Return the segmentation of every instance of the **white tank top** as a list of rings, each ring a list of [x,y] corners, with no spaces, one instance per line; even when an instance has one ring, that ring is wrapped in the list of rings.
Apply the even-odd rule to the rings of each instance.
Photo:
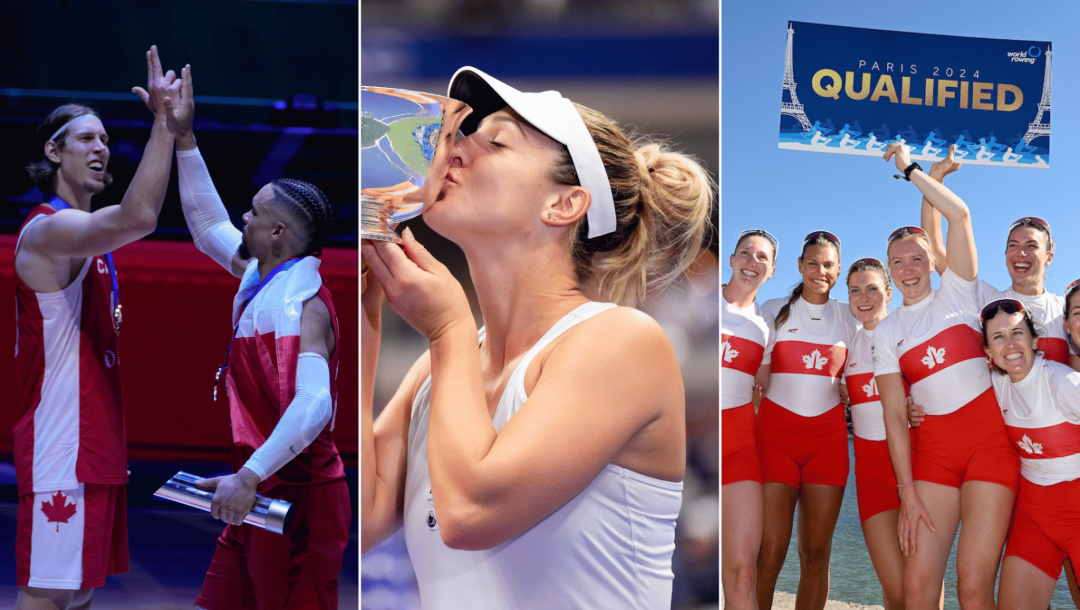
[[[771,365],[770,381],[767,396],[769,400],[801,416],[808,417],[819,416],[840,404],[840,380],[852,341],[858,329],[858,325],[847,304],[830,299],[824,304],[814,306],[801,297],[791,305],[788,317],[780,328],[773,331],[762,363]],[[769,300],[761,308],[766,319],[775,320],[779,311],[789,300],[785,297]]]
[[[673,576],[671,565],[676,520],[681,504],[682,483],[656,479],[609,463],[589,485],[559,509],[523,533],[491,549],[482,551],[450,550],[441,539],[431,493],[427,449],[431,380],[428,376],[414,399],[409,435],[404,511],[405,537],[425,610],[523,610],[619,608],[648,610],[670,608]],[[527,401],[523,378],[534,356],[569,328],[615,306],[591,301],[564,316],[529,350],[513,372],[492,419],[497,432]]]
[[[728,302],[721,293],[721,368],[722,394],[721,409],[741,407],[751,402],[755,375],[760,365],[772,334],[772,321],[765,318],[760,307],[755,302],[744,308],[737,307]]]
[[[1029,374],[1019,382],[1013,383],[1007,375],[993,373],[992,381],[1004,418],[1008,433],[1020,456],[1022,477],[1034,483],[1045,486],[1080,478],[1080,383],[1080,373],[1064,365],[1038,355]]]

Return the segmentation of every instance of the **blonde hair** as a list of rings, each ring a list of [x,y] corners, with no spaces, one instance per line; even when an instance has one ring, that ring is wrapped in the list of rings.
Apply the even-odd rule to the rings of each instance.
[[[568,245],[579,281],[595,281],[601,298],[624,305],[636,305],[642,302],[648,289],[665,287],[680,277],[695,260],[709,225],[709,216],[714,198],[714,182],[697,161],[688,156],[666,150],[661,143],[628,135],[612,120],[597,111],[575,104],[596,145],[607,172],[616,211],[616,231],[589,240],[585,217],[570,233]],[[557,184],[580,185],[569,151],[565,150],[552,171],[552,178]]]

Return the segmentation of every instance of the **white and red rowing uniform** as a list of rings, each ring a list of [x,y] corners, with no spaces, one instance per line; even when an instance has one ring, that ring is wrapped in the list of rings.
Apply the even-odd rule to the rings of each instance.
[[[1011,288],[1001,292],[982,280],[977,281],[977,297],[980,310],[991,302],[1001,299],[1014,299],[1020,301],[1031,314],[1039,332],[1038,349],[1042,350],[1047,359],[1069,365],[1070,361],[1070,353],[1080,354],[1065,331],[1064,320],[1065,296],[1045,291],[1039,296],[1029,296],[1018,293]]]
[[[914,305],[903,305],[886,316],[875,329],[873,339],[876,377],[899,372],[910,385],[910,392],[914,403],[923,406],[927,415],[945,415],[958,410],[984,393],[992,386],[978,322],[979,311],[974,282],[965,281],[948,268],[941,278],[940,287]]]
[[[817,417],[840,404],[840,383],[852,341],[858,329],[858,324],[847,305],[832,299],[821,305],[811,304],[800,296],[790,307],[788,317],[782,326],[774,332],[762,362],[771,365],[771,375],[767,399],[802,417]],[[782,306],[789,301],[786,297],[769,300],[761,307],[765,317],[774,321]]]
[[[755,302],[746,307],[737,307],[728,302],[721,293],[721,353],[722,409],[730,409],[744,406],[751,403],[755,375],[762,361],[772,333],[772,321],[765,318],[760,307]]]
[[[1009,437],[1020,456],[1021,480],[1005,555],[1021,557],[1056,580],[1059,576],[1064,560],[1071,557],[1075,569],[1080,557],[1080,514],[1076,510],[1080,495],[1080,373],[1038,354],[1026,378],[1014,383],[1007,375],[993,375],[993,386],[1001,405]]]
[[[276,275],[252,298],[250,288],[257,285],[259,276],[256,261],[249,264],[234,304],[234,324],[238,314],[239,324],[230,354],[226,378],[234,445],[233,458],[234,470],[238,470],[273,431],[295,394],[297,361],[300,351],[300,316],[303,302],[314,297],[320,298],[330,312],[336,344],[341,345],[333,299],[318,273],[320,261],[313,257],[304,257],[290,268]],[[315,484],[344,479],[344,468],[332,436],[337,408],[338,349],[328,361],[333,412],[329,422],[311,444],[261,484],[260,489],[280,484]]]
[[[1069,367],[1037,355],[1031,370],[1025,378],[1013,383],[1007,375],[993,375],[993,386],[1002,410],[1009,437],[1020,456],[1021,474],[1027,481],[1044,486],[1080,479],[1080,374]]]
[[[77,276],[67,287],[55,293],[37,293],[30,289],[16,273],[17,332],[15,374],[20,397],[14,423],[14,455],[19,495],[75,488],[81,483],[125,484],[128,480],[124,417],[117,338],[111,305],[112,279],[103,255],[86,258]],[[16,252],[27,227],[56,212],[47,206],[36,206],[21,227]]]
[[[862,439],[872,441],[886,441],[886,434],[883,409],[874,375],[873,360],[873,343],[874,331],[863,327],[857,334],[852,344],[844,376],[850,403],[852,424],[855,436]]]
[[[722,485],[745,481],[762,482],[755,436],[755,412],[752,400],[755,375],[760,365],[772,334],[772,321],[765,318],[756,302],[746,307],[737,307],[728,302],[721,293],[721,333],[722,427]]]

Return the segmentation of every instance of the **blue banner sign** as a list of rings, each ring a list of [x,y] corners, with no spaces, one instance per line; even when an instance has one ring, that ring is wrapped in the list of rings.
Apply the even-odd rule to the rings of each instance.
[[[788,22],[779,136],[779,148],[880,157],[891,142],[903,141],[915,160],[932,162],[945,157],[950,144],[957,144],[957,157],[961,163],[1021,167],[1048,167],[1050,160],[1051,43],[908,33],[797,22]]]

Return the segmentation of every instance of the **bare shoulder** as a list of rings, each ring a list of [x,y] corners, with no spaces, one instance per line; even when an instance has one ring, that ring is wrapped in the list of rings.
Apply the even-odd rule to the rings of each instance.
[[[670,341],[662,327],[648,314],[629,307],[618,307],[603,312],[571,329],[551,356],[570,357],[574,360],[589,360],[604,368],[609,368],[604,364],[613,365],[631,375],[644,370],[654,370],[672,367],[677,371],[677,360]]]

